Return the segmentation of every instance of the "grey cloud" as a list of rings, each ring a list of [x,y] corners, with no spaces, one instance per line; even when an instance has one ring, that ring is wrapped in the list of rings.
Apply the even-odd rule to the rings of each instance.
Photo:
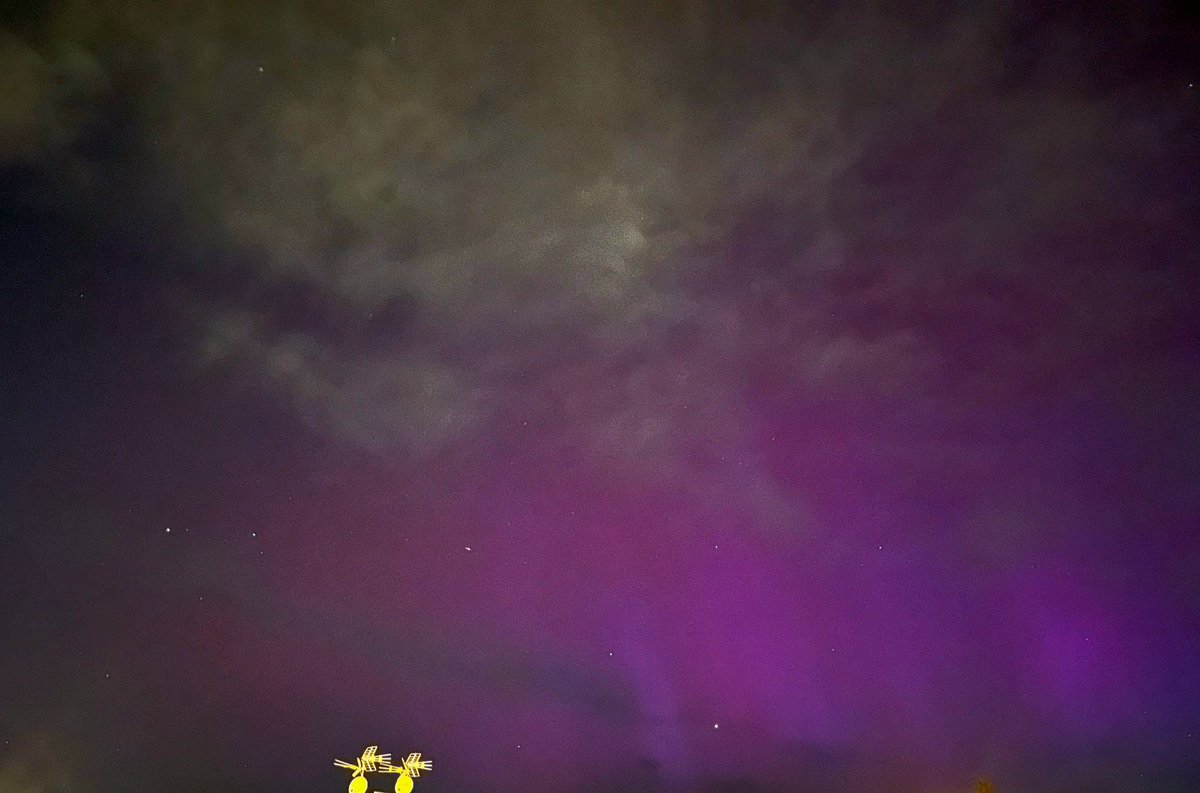
[[[67,42],[45,51],[34,48],[16,36],[0,29],[0,74],[5,75],[0,87],[0,160],[25,160],[64,148],[72,142],[80,129],[91,118],[90,100],[108,86],[107,75],[100,63],[81,46]]]
[[[48,66],[41,56],[14,37],[5,35],[0,38],[0,70],[6,75],[0,107],[0,152],[9,157],[29,152],[37,147],[47,134],[53,122],[54,105],[52,95],[52,81]]]
[[[319,328],[288,311],[221,293],[196,325],[200,363],[235,368],[337,438],[378,449],[432,450],[471,436],[514,399],[569,419],[574,427],[546,443],[576,444],[639,469],[649,459],[673,480],[699,479],[696,461],[753,434],[744,368],[756,362],[791,390],[872,398],[929,388],[952,365],[954,341],[927,321],[960,318],[971,272],[990,272],[1038,288],[1050,278],[1026,247],[1064,223],[1110,219],[1137,172],[1155,166],[1162,126],[1129,95],[1083,93],[1080,72],[1054,45],[1013,50],[1019,22],[1008,4],[987,3],[959,13],[900,14],[869,3],[804,13],[764,0],[750,4],[429,3],[342,5],[216,2],[148,8],[136,3],[66,4],[57,12],[53,47],[3,44],[21,89],[0,111],[6,136],[29,137],[64,110],[49,76],[66,51],[89,53],[81,62],[139,61],[155,76],[141,98],[149,167],[179,190],[192,222],[210,233],[250,285],[299,289],[330,315]],[[1044,341],[1018,340],[974,353],[981,392],[1029,356],[1050,361],[1097,321],[1082,312],[1073,326]]]
[[[260,388],[273,391],[318,428],[331,428],[347,439],[366,448],[385,449],[400,443],[419,452],[434,449],[472,429],[481,412],[481,395],[473,385],[463,379],[463,371],[409,352],[349,355],[326,340],[296,332],[271,335],[263,329],[264,323],[248,314],[227,314],[211,322],[201,357],[211,365],[232,359],[250,368]]]

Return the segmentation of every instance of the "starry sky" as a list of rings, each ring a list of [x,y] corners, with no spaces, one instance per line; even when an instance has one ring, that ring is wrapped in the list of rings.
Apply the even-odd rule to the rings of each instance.
[[[1192,791],[1200,789],[1200,176],[1200,24],[1164,3],[933,2],[332,0],[19,0],[0,13],[0,793],[340,793],[348,775],[331,764],[371,745],[434,759],[420,793],[839,793],[852,790],[952,793],[986,776],[1002,791]]]

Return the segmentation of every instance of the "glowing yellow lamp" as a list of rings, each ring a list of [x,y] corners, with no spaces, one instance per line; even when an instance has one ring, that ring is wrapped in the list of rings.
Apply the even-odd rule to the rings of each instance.
[[[388,773],[397,775],[394,789],[396,793],[411,793],[414,786],[414,778],[420,776],[420,771],[432,771],[432,761],[422,760],[420,753],[410,753],[400,765],[392,765],[390,754],[378,752],[378,746],[369,746],[353,763],[335,759],[334,765],[351,770],[352,776],[348,788],[348,793],[367,793],[369,785],[365,775],[369,772],[376,773]]]

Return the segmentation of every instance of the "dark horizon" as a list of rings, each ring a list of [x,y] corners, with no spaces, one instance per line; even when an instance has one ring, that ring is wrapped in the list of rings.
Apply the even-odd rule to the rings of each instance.
[[[15,2],[0,17],[0,327],[0,793],[249,792],[342,793],[349,775],[332,765],[371,746],[434,760],[415,793],[968,791],[981,776],[1003,793],[1200,790],[1200,189],[1200,24],[1174,4],[664,2],[368,2]]]

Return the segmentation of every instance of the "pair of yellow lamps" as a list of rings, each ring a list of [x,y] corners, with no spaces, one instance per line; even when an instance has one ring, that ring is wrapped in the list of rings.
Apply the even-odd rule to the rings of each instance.
[[[365,774],[369,772],[374,773],[396,774],[397,778],[394,787],[395,793],[411,793],[414,785],[413,779],[419,777],[421,771],[432,771],[432,761],[421,760],[421,753],[412,753],[399,765],[392,765],[390,753],[378,753],[378,746],[370,746],[352,763],[335,759],[334,766],[351,769],[353,773],[348,789],[348,793],[367,793],[368,783]]]
[[[396,774],[395,793],[411,793],[414,786],[413,779],[419,777],[421,771],[432,771],[432,761],[421,760],[421,753],[412,753],[399,765],[392,765],[390,753],[379,754],[377,746],[370,746],[352,763],[335,759],[335,766],[350,769],[354,772],[348,787],[348,793],[367,793],[369,785],[365,777],[368,772],[377,773]],[[996,793],[992,784],[985,779],[977,779],[975,785],[975,793]]]

